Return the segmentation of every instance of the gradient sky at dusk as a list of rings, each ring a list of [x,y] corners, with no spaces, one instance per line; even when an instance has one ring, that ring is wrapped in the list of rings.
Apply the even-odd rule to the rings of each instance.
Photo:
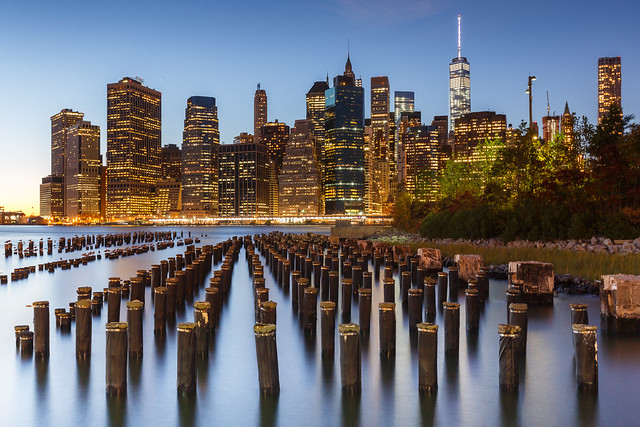
[[[546,93],[548,89],[552,112],[562,112],[566,100],[577,115],[586,115],[593,123],[597,117],[597,57],[622,56],[622,101],[624,113],[640,115],[640,25],[640,4],[630,1],[548,1],[526,2],[509,0],[473,1],[399,0],[253,1],[133,1],[85,2],[80,1],[16,1],[4,4],[0,16],[0,180],[0,207],[37,214],[39,210],[39,185],[42,177],[50,173],[50,116],[67,107],[85,113],[85,119],[101,126],[102,138],[101,151],[106,154],[106,85],[125,76],[142,76],[146,85],[162,92],[162,144],[181,143],[186,98],[196,94],[216,97],[222,142],[230,143],[239,132],[253,132],[253,95],[258,81],[268,93],[268,119],[290,123],[305,116],[305,94],[315,81],[342,73],[349,43],[354,73],[364,80],[368,115],[370,76],[389,75],[391,90],[414,90],[417,108],[425,121],[429,123],[433,115],[448,114],[448,63],[456,54],[456,14],[462,14],[462,52],[471,64],[471,111],[490,109],[505,114],[514,127],[528,117],[526,86],[529,73],[537,76],[534,86],[534,116],[539,120],[546,112]]]

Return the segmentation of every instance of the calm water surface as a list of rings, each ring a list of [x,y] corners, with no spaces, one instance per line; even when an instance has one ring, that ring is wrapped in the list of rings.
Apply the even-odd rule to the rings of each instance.
[[[477,339],[465,334],[464,296],[460,295],[461,311],[460,355],[457,360],[444,359],[442,328],[439,334],[439,389],[435,397],[421,397],[418,392],[416,348],[408,331],[407,316],[399,304],[397,310],[397,347],[395,360],[382,362],[379,356],[377,305],[382,299],[382,284],[374,283],[371,334],[362,344],[362,395],[358,398],[344,398],[341,393],[338,345],[334,360],[322,360],[319,336],[305,336],[293,314],[289,295],[284,295],[265,266],[266,285],[270,288],[270,298],[278,303],[277,338],[281,391],[278,398],[260,399],[253,330],[254,312],[252,289],[243,248],[234,269],[230,296],[226,303],[208,360],[199,362],[197,397],[181,399],[176,394],[176,324],[168,324],[166,340],[154,338],[152,304],[145,308],[144,357],[141,363],[129,364],[128,393],[123,399],[105,397],[105,338],[106,306],[94,320],[91,363],[75,362],[75,328],[65,335],[55,328],[53,308],[64,307],[76,299],[76,287],[91,286],[96,290],[106,287],[110,276],[128,277],[186,249],[179,247],[109,261],[104,259],[71,270],[31,274],[28,279],[0,286],[0,425],[126,425],[315,425],[470,425],[524,425],[547,426],[591,425],[638,425],[640,413],[640,337],[611,337],[598,332],[599,390],[597,395],[578,393],[575,381],[569,303],[588,303],[590,323],[600,325],[598,297],[590,296],[558,296],[553,307],[532,307],[529,311],[528,353],[518,393],[501,393],[498,386],[498,323],[506,323],[505,281],[492,281],[490,299],[485,303]],[[33,311],[25,306],[37,300],[50,300],[51,319],[51,355],[47,363],[21,358],[15,347],[13,325],[33,323]],[[0,226],[0,240],[25,241],[67,236],[135,231],[127,227],[71,227]],[[143,228],[147,231],[175,230],[201,237],[201,245],[214,244],[230,237],[279,230],[297,233],[310,232],[328,234],[328,227],[254,227],[179,227]],[[80,252],[58,254],[54,249],[54,256],[0,259],[0,273],[9,274],[15,267],[80,256]],[[177,316],[176,322],[193,321],[193,311],[190,305]],[[121,319],[126,319],[126,305],[122,303]],[[202,288],[195,299],[205,299]],[[357,321],[357,307],[354,301],[353,316]],[[440,311],[435,323],[443,323]]]

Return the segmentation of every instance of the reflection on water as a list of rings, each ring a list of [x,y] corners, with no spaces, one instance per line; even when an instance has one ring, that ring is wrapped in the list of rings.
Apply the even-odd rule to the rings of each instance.
[[[417,337],[409,328],[405,304],[397,304],[396,353],[393,359],[380,358],[378,310],[371,311],[370,333],[361,335],[362,369],[362,396],[343,395],[341,391],[339,345],[337,338],[334,354],[321,355],[319,321],[316,333],[301,330],[299,316],[292,311],[291,295],[276,284],[270,270],[265,267],[265,278],[271,300],[277,302],[277,338],[281,393],[274,397],[260,397],[255,356],[253,290],[243,249],[234,268],[231,291],[224,304],[217,329],[210,342],[209,358],[197,361],[197,395],[179,399],[176,390],[176,323],[193,320],[193,302],[205,297],[202,288],[168,320],[166,336],[153,334],[153,304],[149,288],[144,313],[144,359],[128,362],[128,395],[108,398],[105,394],[105,336],[106,308],[94,313],[91,361],[75,360],[75,326],[68,334],[56,328],[53,307],[65,307],[76,298],[77,286],[92,286],[95,292],[107,286],[108,277],[127,278],[185,250],[179,246],[111,261],[106,259],[51,274],[37,271],[26,279],[0,286],[0,367],[0,408],[3,414],[1,425],[51,425],[58,423],[77,425],[91,421],[112,425],[289,425],[514,425],[532,423],[539,425],[636,425],[640,412],[636,400],[640,374],[640,340],[636,334],[609,334],[598,328],[599,389],[596,394],[579,392],[575,382],[569,303],[587,303],[592,324],[600,326],[598,297],[558,295],[553,307],[529,307],[527,359],[522,361],[519,393],[501,393],[498,384],[498,323],[506,323],[505,282],[491,280],[490,297],[482,307],[479,333],[466,333],[464,293],[460,293],[460,349],[458,358],[444,355],[444,334],[441,304],[433,321],[441,326],[438,341],[439,394],[421,395],[417,386]],[[33,310],[24,306],[38,300],[50,300],[51,314],[51,358],[36,362],[31,354],[26,358],[14,349],[14,324],[32,324]],[[129,227],[0,227],[0,238],[6,241],[70,238],[76,235],[135,231]],[[271,232],[270,227],[178,227],[144,229],[148,231],[172,230],[201,237],[201,245],[214,244],[234,236]],[[15,268],[61,259],[77,258],[82,252],[57,254],[50,256],[0,259],[0,273],[6,275]],[[381,275],[374,273],[371,307],[377,307],[382,298]],[[284,231],[328,233],[328,228],[302,227],[280,228]],[[358,304],[354,299],[351,320],[358,321]],[[120,319],[126,319],[126,308],[123,300]],[[400,302],[400,292],[397,286],[396,301]]]

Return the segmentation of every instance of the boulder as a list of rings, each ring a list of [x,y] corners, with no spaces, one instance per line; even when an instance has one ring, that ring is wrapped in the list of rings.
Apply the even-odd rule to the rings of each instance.
[[[601,300],[601,315],[627,320],[640,320],[640,276],[624,274],[616,274],[612,275],[603,275],[600,294]]]
[[[439,249],[429,248],[420,248],[416,251],[419,258],[419,266],[424,268],[428,270],[434,270],[441,271],[443,266],[441,252]]]
[[[456,254],[454,260],[459,269],[459,278],[464,280],[468,282],[471,279],[475,279],[476,275],[480,270],[480,267],[484,265],[484,261],[483,257],[479,255],[467,254]]]
[[[515,261],[509,263],[509,273],[508,275],[510,287],[515,287],[521,290],[524,302],[532,304],[541,303],[553,303],[554,278],[553,265],[549,263],[545,263],[536,261]]]

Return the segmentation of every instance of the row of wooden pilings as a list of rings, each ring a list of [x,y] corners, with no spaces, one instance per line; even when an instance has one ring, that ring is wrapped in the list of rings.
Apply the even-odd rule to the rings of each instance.
[[[334,354],[336,308],[340,294],[342,323],[338,327],[342,387],[345,393],[358,393],[360,389],[360,336],[368,334],[371,320],[372,275],[378,276],[382,264],[375,261],[384,258],[383,300],[378,307],[380,356],[386,358],[394,357],[396,342],[396,282],[393,278],[394,260],[387,254],[359,253],[357,249],[346,244],[330,244],[329,240],[322,237],[296,236],[273,233],[256,237],[256,246],[263,255],[278,285],[291,297],[292,309],[299,314],[301,327],[315,332],[317,321],[317,297],[321,295],[320,310],[321,344],[323,354]],[[451,267],[448,274],[443,272],[429,272],[418,266],[415,258],[407,257],[395,263],[400,276],[400,295],[407,308],[411,333],[417,334],[419,371],[418,386],[420,391],[430,393],[437,390],[437,338],[439,326],[433,323],[438,305],[443,309],[444,347],[445,357],[457,357],[459,349],[460,317],[460,305],[457,301],[459,287],[465,285],[466,331],[477,335],[481,308],[489,295],[489,277],[484,267],[470,282],[459,280],[456,267]],[[253,279],[256,313],[255,333],[260,387],[263,394],[278,393],[279,387],[276,342],[276,303],[268,300],[269,290],[265,288],[264,272],[259,256],[247,247],[247,258]],[[513,391],[518,389],[519,365],[526,357],[527,327],[527,304],[507,302],[507,323],[498,325],[499,347],[499,383],[502,390]],[[595,327],[587,325],[586,304],[571,304],[572,325],[578,387],[585,389],[597,389],[597,350]],[[357,296],[359,324],[351,323],[351,297]],[[368,272],[370,258],[374,258],[374,273]]]
[[[178,371],[177,388],[180,394],[189,394],[195,392],[196,380],[195,357],[207,357],[209,340],[213,338],[223,302],[231,287],[231,276],[242,242],[235,237],[214,246],[209,245],[202,248],[188,246],[184,256],[179,254],[152,266],[150,270],[139,270],[136,277],[123,281],[116,277],[109,278],[109,287],[92,293],[92,287],[81,287],[77,289],[77,301],[70,303],[70,310],[56,309],[56,325],[64,330],[70,330],[71,320],[76,321],[76,358],[81,359],[90,359],[92,335],[92,316],[101,313],[102,304],[106,303],[108,308],[106,328],[106,394],[122,394],[126,392],[127,358],[141,359],[143,354],[143,311],[145,307],[145,288],[150,286],[154,316],[153,328],[155,336],[165,336],[167,318],[175,318],[176,309],[192,298],[204,284],[204,280],[209,274],[213,265],[222,264],[210,279],[210,287],[205,288],[205,301],[194,301],[194,322],[181,323],[177,325],[178,337]],[[15,326],[16,343],[24,357],[28,357],[35,353],[36,360],[49,358],[49,301],[37,301],[32,304],[34,311],[34,330],[30,332],[28,324]],[[126,323],[120,320],[121,301],[128,299]]]

